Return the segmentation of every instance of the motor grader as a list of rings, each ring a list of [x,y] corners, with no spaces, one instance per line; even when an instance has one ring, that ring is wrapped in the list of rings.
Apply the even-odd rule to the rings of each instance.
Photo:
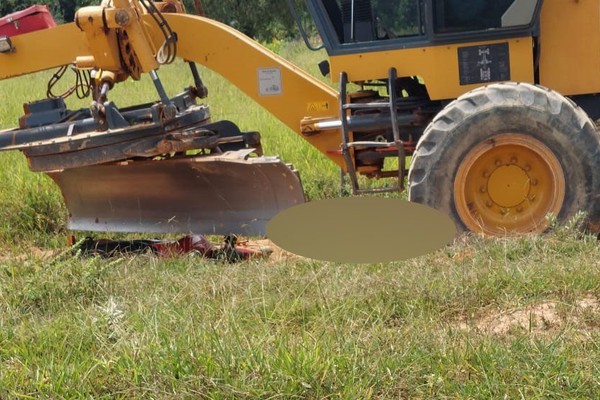
[[[262,155],[258,132],[241,132],[232,121],[211,121],[209,108],[199,102],[206,94],[196,63],[221,74],[337,164],[350,179],[354,194],[402,190],[407,176],[409,199],[446,212],[460,228],[492,235],[540,232],[548,227],[548,214],[564,222],[580,211],[587,213],[590,228],[596,225],[600,212],[596,198],[600,192],[600,137],[593,121],[600,117],[600,0],[308,0],[304,1],[329,57],[319,66],[339,87],[336,91],[232,28],[208,18],[186,14],[180,1],[104,0],[101,5],[79,9],[74,23],[0,39],[0,79],[68,65],[78,73],[77,90],[89,90],[91,106],[82,110],[69,110],[60,96],[27,103],[18,128],[0,132],[0,150],[22,150],[32,170],[46,173],[59,185],[69,211],[69,228],[98,231],[168,232],[261,234],[271,216],[304,200],[297,172],[276,157]],[[157,90],[156,102],[121,109],[109,99],[111,87],[127,79],[137,79],[149,73]],[[182,93],[170,97],[162,86],[157,70],[178,56],[189,63],[192,85]],[[371,178],[393,178],[394,185],[365,188],[361,175]],[[310,43],[300,22],[301,31],[310,47]]]

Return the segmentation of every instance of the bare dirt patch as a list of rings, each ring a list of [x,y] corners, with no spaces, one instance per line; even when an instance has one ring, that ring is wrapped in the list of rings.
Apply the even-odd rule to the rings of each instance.
[[[274,244],[271,240],[267,239],[262,239],[260,240],[254,240],[242,243],[244,246],[250,249],[259,250],[269,254],[268,259],[269,262],[280,262],[288,260],[299,260],[304,258],[297,255],[289,252],[285,250]]]
[[[600,300],[596,297],[595,297],[591,295],[577,302],[577,306],[583,310],[589,310],[596,311],[600,310]]]
[[[37,259],[43,261],[49,260],[53,258],[61,252],[57,250],[46,250],[33,246],[28,249],[27,254],[11,255],[10,252],[6,252],[5,255],[0,256],[0,263],[4,263],[15,262],[22,263],[27,261],[31,259]]]
[[[517,329],[532,332],[544,332],[559,327],[562,321],[554,302],[547,302],[542,304],[532,305],[522,309],[511,310],[505,313],[499,312],[492,313],[481,318],[476,324],[477,330],[495,335],[503,335],[508,333],[513,329]]]
[[[502,336],[514,333],[528,333],[536,336],[553,333],[564,329],[567,325],[587,336],[591,327],[587,322],[589,315],[600,314],[600,300],[595,296],[589,295],[569,305],[550,301],[507,310],[494,310],[485,312],[471,320],[462,319],[458,324],[458,328],[462,330],[474,331],[493,336]]]

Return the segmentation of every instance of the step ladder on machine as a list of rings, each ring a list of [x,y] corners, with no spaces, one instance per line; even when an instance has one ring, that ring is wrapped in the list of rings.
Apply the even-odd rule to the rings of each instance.
[[[389,71],[388,78],[388,84],[389,102],[353,103],[346,103],[347,93],[348,77],[345,72],[341,72],[340,81],[340,93],[339,102],[341,121],[342,140],[341,149],[346,168],[351,182],[353,195],[372,193],[382,193],[403,191],[404,187],[405,167],[405,151],[403,142],[400,138],[400,132],[398,120],[397,103],[397,94],[395,88],[395,83],[397,79],[397,73],[396,69],[392,67]],[[356,167],[352,154],[352,150],[357,148],[396,149],[398,158],[397,185],[388,186],[379,188],[359,188],[358,177]],[[367,141],[354,141],[350,139],[352,128],[349,122],[352,110],[370,110],[385,109],[389,108],[393,138],[393,142]],[[342,169],[342,187],[344,174]]]

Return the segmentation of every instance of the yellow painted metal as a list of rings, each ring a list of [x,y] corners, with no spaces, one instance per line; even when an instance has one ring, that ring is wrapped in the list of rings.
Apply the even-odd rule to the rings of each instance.
[[[136,8],[130,8],[129,4],[131,0],[113,0],[114,8],[115,12],[114,17],[114,24],[121,27],[131,43],[132,50],[135,55],[135,58],[142,72],[147,73],[158,68],[158,64],[156,56],[158,49],[162,43],[155,45],[152,41],[146,28],[139,17],[139,13],[143,10],[136,0],[134,3]],[[126,13],[128,16],[127,23],[120,22],[119,13]]]
[[[335,56],[330,58],[332,79],[337,80],[341,71],[346,71],[351,81],[356,81],[386,78],[390,67],[396,67],[399,76],[418,76],[423,79],[432,100],[455,98],[481,85],[460,85],[459,78],[458,48],[462,47],[498,43],[509,43],[510,75],[512,81],[527,82],[532,83],[534,79],[532,40],[529,36],[521,38],[481,42],[464,43],[429,47],[413,48]]]
[[[90,6],[79,9],[76,14],[77,25],[85,32],[93,57],[93,65],[90,66],[89,56],[77,57],[77,66],[81,68],[93,67],[97,69],[114,72],[120,80],[128,77],[122,63],[121,58],[120,40],[127,40],[127,46],[129,50],[128,58],[131,69],[135,69],[138,73],[132,75],[135,79],[139,79],[139,72],[147,73],[158,68],[158,63],[156,59],[156,49],[141,22],[140,17],[141,8],[136,10],[139,5],[131,6],[129,0],[113,0],[113,7]],[[120,37],[117,33],[118,28],[120,32]]]
[[[11,41],[17,49],[14,53],[0,54],[0,80],[49,69],[72,63],[79,56],[84,56],[92,54],[85,36],[74,23],[70,23],[52,28],[11,37]]]
[[[458,168],[454,184],[454,195],[457,212],[460,218],[469,230],[493,235],[504,234],[518,234],[543,231],[548,225],[547,215],[551,213],[556,216],[562,207],[565,195],[565,178],[561,165],[550,149],[536,139],[529,136],[514,134],[503,134],[481,143],[470,150]]]
[[[515,207],[521,203],[527,196],[530,190],[530,184],[529,177],[522,167],[514,165],[506,165],[497,168],[491,175],[488,181],[487,188],[491,201],[503,208],[510,208]]]
[[[165,0],[167,1],[155,2],[153,3],[161,13],[185,13],[185,7],[182,1],[178,0]],[[202,13],[196,15],[204,15],[203,11]],[[196,0],[199,4],[200,0]],[[200,9],[202,9],[201,6],[201,2],[200,5]]]
[[[540,83],[565,95],[596,93],[600,92],[600,0],[544,0],[541,16],[541,47],[540,70]]]
[[[82,8],[78,10],[75,17],[77,24],[85,33],[93,59],[91,61],[88,54],[77,56],[81,60],[76,63],[79,68],[87,68],[94,67],[105,70],[117,72],[121,71],[120,51],[115,29],[110,30],[106,29],[103,13],[104,7],[96,6]]]
[[[155,57],[156,49],[163,43],[154,44],[147,36],[144,27],[138,18],[138,14],[135,10],[125,8],[113,9],[104,16],[102,7],[85,7],[78,10],[76,17],[79,27],[74,23],[66,24],[53,28],[33,32],[11,37],[17,52],[6,54],[0,54],[0,79],[23,75],[73,63],[82,68],[95,68],[113,72],[118,75],[120,80],[127,77],[122,68],[120,57],[119,43],[114,29],[106,29],[105,22],[111,27],[121,26],[116,20],[117,13],[121,12],[120,18],[127,14],[128,23],[121,27],[126,30],[137,60],[142,68],[143,72],[148,72],[158,67]]]
[[[179,14],[163,14],[178,37],[178,57],[199,63],[221,75],[271,113],[339,165],[344,165],[340,155],[330,153],[339,149],[341,134],[339,130],[328,130],[312,136],[301,135],[301,122],[305,117],[318,118],[338,118],[338,95],[336,91],[251,39],[228,26],[212,20],[198,16]],[[162,35],[155,28],[153,35],[155,42],[162,40]]]

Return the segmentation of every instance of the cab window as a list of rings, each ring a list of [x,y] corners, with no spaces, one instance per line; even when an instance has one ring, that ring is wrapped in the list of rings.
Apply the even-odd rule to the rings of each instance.
[[[380,39],[418,35],[423,34],[422,21],[418,0],[373,0],[373,9],[375,14],[378,32],[378,38]]]
[[[434,0],[434,31],[441,34],[484,30],[499,29],[530,25],[533,19],[538,0]]]
[[[325,10],[338,38],[341,43],[347,43],[364,42],[423,34],[422,19],[419,9],[419,0],[322,0]]]

